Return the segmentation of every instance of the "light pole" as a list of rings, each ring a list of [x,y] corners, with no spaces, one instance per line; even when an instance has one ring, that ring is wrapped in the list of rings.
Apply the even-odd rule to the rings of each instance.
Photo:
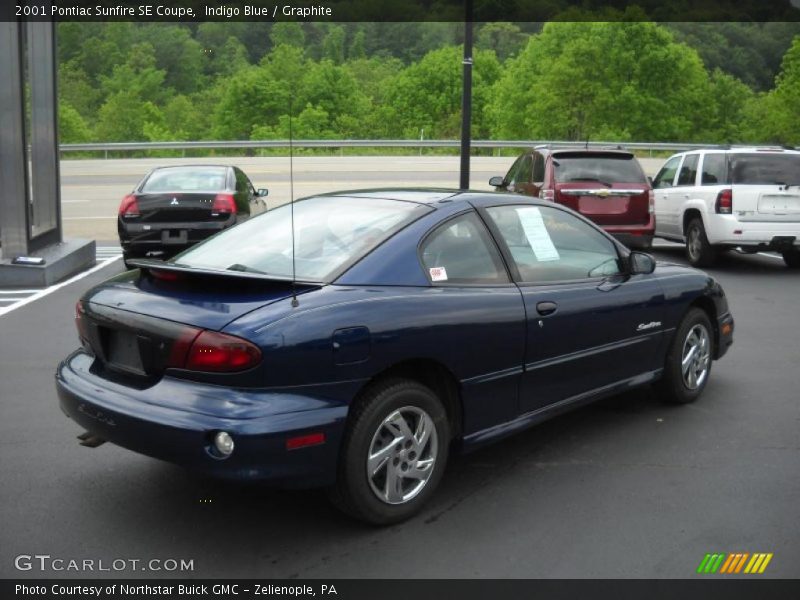
[[[472,56],[473,34],[472,11],[472,0],[465,0],[465,25],[463,67],[462,116],[461,133],[460,178],[460,190],[468,189],[470,184],[470,157],[471,135],[471,113],[472,71],[473,61]]]

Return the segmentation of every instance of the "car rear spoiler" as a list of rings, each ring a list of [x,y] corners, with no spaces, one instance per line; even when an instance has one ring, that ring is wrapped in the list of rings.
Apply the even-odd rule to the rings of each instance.
[[[154,259],[138,258],[140,259],[129,259],[126,264],[140,269],[143,272],[148,273],[157,279],[166,280],[175,280],[185,277],[210,277],[242,279],[252,281],[260,281],[266,283],[285,284],[293,284],[304,287],[318,287],[325,284],[321,281],[294,280],[290,277],[286,277],[241,270],[223,270],[191,267],[177,263],[172,263]]]

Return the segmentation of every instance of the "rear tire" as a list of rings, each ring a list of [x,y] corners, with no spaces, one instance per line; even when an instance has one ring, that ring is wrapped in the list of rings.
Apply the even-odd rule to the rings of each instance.
[[[791,269],[796,269],[800,268],[800,251],[795,249],[782,252],[782,255],[787,267]]]
[[[686,230],[686,257],[690,264],[695,267],[708,267],[713,265],[717,257],[716,249],[709,242],[701,218],[693,218],[689,223]]]
[[[669,403],[684,404],[693,402],[702,394],[710,375],[714,350],[713,333],[711,322],[706,312],[698,308],[690,308],[677,330],[670,345],[666,359],[662,379],[655,384],[656,391],[662,400]]]
[[[419,511],[434,492],[443,474],[448,457],[450,429],[446,413],[439,399],[430,389],[415,381],[403,379],[389,379],[370,388],[353,408],[340,453],[337,483],[331,491],[331,499],[337,507],[355,518],[373,525],[387,525],[405,520]]]

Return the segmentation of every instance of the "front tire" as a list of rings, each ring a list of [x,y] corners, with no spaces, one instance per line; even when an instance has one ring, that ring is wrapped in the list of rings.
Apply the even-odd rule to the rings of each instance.
[[[711,266],[715,263],[717,256],[716,249],[709,242],[701,218],[694,218],[689,223],[686,230],[686,257],[690,264],[695,267],[707,267]]]
[[[698,308],[690,308],[677,330],[671,343],[666,359],[662,378],[656,385],[656,391],[663,400],[670,403],[683,404],[694,402],[702,393],[707,383],[711,371],[713,352],[713,331],[710,320],[706,312]]]
[[[386,525],[403,521],[418,512],[435,490],[442,476],[448,457],[450,430],[446,413],[439,399],[430,389],[417,382],[403,379],[391,379],[376,385],[365,394],[354,407],[341,449],[337,482],[330,496],[339,509],[358,519],[374,525]]]
[[[793,249],[782,252],[783,259],[787,267],[791,269],[796,269],[800,268],[800,251],[796,249]]]

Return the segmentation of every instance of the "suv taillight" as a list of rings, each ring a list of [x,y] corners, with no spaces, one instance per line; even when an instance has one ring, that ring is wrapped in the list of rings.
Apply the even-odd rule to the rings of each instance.
[[[649,214],[654,214],[655,195],[653,189],[649,189],[648,192],[648,206]]]
[[[212,212],[219,213],[235,213],[236,211],[234,198],[232,194],[217,194],[212,205]]]
[[[724,189],[719,192],[716,200],[715,211],[719,214],[732,214],[732,189]]]
[[[136,197],[134,194],[127,194],[122,200],[119,209],[119,216],[139,216],[140,213]]]
[[[254,367],[260,362],[262,357],[260,349],[252,343],[244,339],[226,334],[189,327],[173,342],[171,354],[168,363],[168,367],[207,372],[232,372],[241,371]]]
[[[543,189],[540,193],[541,198],[545,200],[552,201],[556,200],[555,199],[555,190],[553,189]]]

